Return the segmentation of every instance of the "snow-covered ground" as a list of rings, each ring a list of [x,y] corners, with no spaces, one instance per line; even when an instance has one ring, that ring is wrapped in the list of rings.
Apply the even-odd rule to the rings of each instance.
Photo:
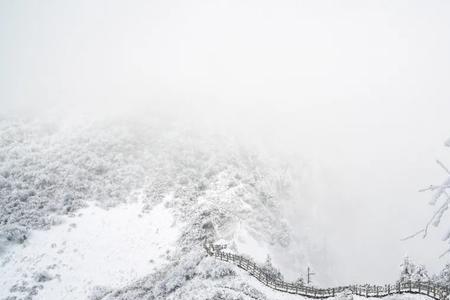
[[[9,246],[0,257],[0,300],[10,296],[21,296],[37,294],[33,299],[87,299],[94,287],[101,286],[116,288],[128,284],[160,267],[165,262],[179,235],[179,228],[169,210],[161,203],[153,208],[149,213],[142,213],[142,204],[138,203],[123,204],[107,210],[92,205],[77,212],[75,216],[63,218],[63,224],[54,227],[47,231],[35,231],[25,244]]]

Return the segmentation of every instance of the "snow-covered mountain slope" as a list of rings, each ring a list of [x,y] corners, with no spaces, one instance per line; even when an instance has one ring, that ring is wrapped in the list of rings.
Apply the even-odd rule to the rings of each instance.
[[[270,157],[243,147],[231,139],[188,129],[185,125],[150,120],[113,118],[93,121],[88,118],[58,118],[40,119],[0,119],[0,299],[234,299],[290,299],[294,297],[269,290],[234,266],[207,256],[203,248],[203,240],[208,239],[226,244],[229,251],[247,255],[262,264],[269,254],[272,262],[295,280],[308,262],[307,240],[300,243],[298,232],[294,232],[284,216],[284,207],[289,203],[294,182],[298,181],[296,170]]]
[[[277,263],[289,258],[293,268],[304,260],[304,255],[290,234],[289,226],[281,214],[280,203],[287,200],[286,193],[289,183],[286,171],[264,162],[255,154],[222,137],[196,133],[179,126],[162,126],[154,122],[117,119],[91,121],[87,119],[33,120],[3,119],[0,124],[0,244],[2,248],[0,285],[2,290],[0,296],[32,297],[38,299],[81,299],[96,286],[107,286],[99,291],[104,291],[128,285],[140,276],[154,280],[175,282],[179,276],[186,278],[185,270],[176,268],[198,262],[204,265],[204,273],[216,272],[210,265],[222,264],[205,258],[202,242],[207,237],[227,243],[232,250],[254,255],[262,261],[269,253]],[[163,299],[188,288],[189,284],[181,282],[159,294],[157,288],[151,288],[156,298]],[[168,261],[165,265],[161,261],[161,255]],[[158,228],[164,228],[163,234],[158,234]],[[151,297],[143,293],[142,298]],[[110,292],[107,297],[115,297]]]

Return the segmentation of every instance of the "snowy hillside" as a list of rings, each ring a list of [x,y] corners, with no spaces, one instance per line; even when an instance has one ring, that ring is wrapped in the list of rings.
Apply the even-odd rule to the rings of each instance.
[[[289,172],[265,163],[256,155],[221,137],[195,134],[178,126],[161,127],[151,122],[133,122],[117,119],[92,122],[88,120],[62,120],[55,118],[50,121],[3,119],[0,124],[0,190],[1,258],[0,297],[9,297],[41,299],[78,299],[105,294],[105,299],[176,298],[180,295],[197,294],[201,287],[212,297],[217,294],[236,295],[253,288],[232,267],[205,257],[202,241],[207,237],[226,243],[230,250],[252,255],[262,263],[269,253],[277,265],[290,262],[293,269],[304,264],[305,258],[302,249],[291,236],[289,227],[280,212],[279,204],[286,200],[291,178]],[[251,292],[264,300],[262,292]]]
[[[118,118],[103,119],[47,117],[43,119],[1,119],[0,125],[0,299],[220,299],[298,299],[302,297],[276,292],[264,286],[236,266],[208,257],[202,245],[206,239],[226,245],[228,250],[248,257],[272,270],[272,264],[293,282],[310,261],[307,243],[298,232],[294,233],[284,215],[300,173],[284,163],[243,146],[227,137],[201,133],[181,124]]]
[[[450,1],[292,0],[281,1],[239,0],[224,1],[98,0],[57,1],[53,0],[0,0],[0,300],[277,300],[310,299],[355,300],[372,297],[403,300],[450,300],[450,139],[443,143],[450,135]]]
[[[144,217],[141,212],[141,204],[134,203],[105,210],[94,206],[79,210],[75,216],[63,218],[64,223],[55,227],[48,231],[35,231],[25,243],[9,247],[2,255],[2,280],[0,284],[0,299],[11,294],[34,295],[36,299],[87,299],[91,291],[98,286],[119,286],[137,279],[151,272],[156,268],[168,261],[167,256],[172,249],[179,234],[179,228],[163,204],[159,204],[149,214]]]

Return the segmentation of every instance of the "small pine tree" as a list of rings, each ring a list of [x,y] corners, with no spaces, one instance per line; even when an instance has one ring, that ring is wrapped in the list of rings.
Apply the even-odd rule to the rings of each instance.
[[[272,279],[283,280],[283,277],[280,271],[272,265],[271,257],[268,255],[267,254],[266,260],[262,268],[263,268],[264,272],[269,275]]]
[[[411,278],[412,281],[427,281],[430,279],[428,275],[428,273],[424,265],[419,265],[417,266],[416,266]]]
[[[302,277],[300,277],[293,283],[298,286],[303,286],[305,285],[304,280]]]
[[[402,264],[399,266],[401,266],[400,277],[399,281],[402,282],[412,281],[412,276],[415,271],[415,266],[414,264],[408,256],[405,256],[405,257]]]

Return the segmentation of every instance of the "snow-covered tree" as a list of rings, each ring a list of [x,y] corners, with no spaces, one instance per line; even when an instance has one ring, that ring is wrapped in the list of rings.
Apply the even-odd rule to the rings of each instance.
[[[400,277],[399,281],[402,282],[412,281],[411,280],[413,274],[414,274],[416,266],[414,264],[408,256],[405,256],[405,257],[402,264],[399,266],[401,267],[400,272]]]
[[[429,281],[428,271],[426,270],[425,266],[421,264],[422,265],[417,265],[411,279],[413,281]]]
[[[424,265],[417,265],[407,256],[405,256],[405,257],[402,264],[401,263],[400,277],[399,281],[401,282],[416,281],[427,281],[431,278],[429,278],[428,273]]]
[[[298,286],[304,286],[305,284],[304,279],[301,277],[298,278],[298,279],[294,281],[294,284]]]
[[[433,277],[433,281],[439,284],[447,287],[450,288],[450,264],[446,264],[442,270],[441,269],[440,273],[434,276]]]
[[[266,260],[263,266],[262,267],[263,271],[267,274],[273,279],[279,280],[283,280],[283,277],[281,273],[278,269],[273,266],[270,255],[267,255]]]

